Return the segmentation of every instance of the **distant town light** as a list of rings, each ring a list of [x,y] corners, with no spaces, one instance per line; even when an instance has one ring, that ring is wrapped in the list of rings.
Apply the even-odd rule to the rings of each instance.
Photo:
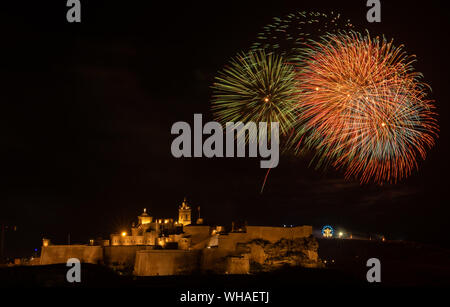
[[[127,234],[125,231],[121,233],[122,237],[125,237]]]

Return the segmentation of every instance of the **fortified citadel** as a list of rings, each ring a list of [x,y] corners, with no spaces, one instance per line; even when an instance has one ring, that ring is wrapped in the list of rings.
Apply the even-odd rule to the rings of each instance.
[[[214,226],[204,225],[204,220],[200,216],[200,207],[197,221],[192,222],[192,209],[185,199],[178,209],[178,219],[155,219],[144,209],[137,222],[132,224],[130,233],[124,232],[110,235],[110,240],[91,241],[86,245],[52,245],[48,239],[43,239],[40,261],[42,265],[60,263],[66,263],[69,258],[76,258],[85,263],[103,264],[118,270],[141,276],[190,274],[196,272],[209,272],[219,274],[246,274],[250,272],[269,271],[284,265],[297,265],[307,267],[315,267],[319,265],[317,241],[312,237],[312,226],[284,227],[252,226],[231,224],[231,229],[227,229],[223,226]]]

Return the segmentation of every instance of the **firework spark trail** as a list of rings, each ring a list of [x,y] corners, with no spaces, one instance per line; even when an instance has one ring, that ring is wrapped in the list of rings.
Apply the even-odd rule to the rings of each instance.
[[[308,130],[308,136],[305,140],[305,144],[316,152],[317,166],[331,165],[338,169],[345,169],[346,177],[357,177],[362,183],[372,181],[379,183],[393,182],[406,177],[417,167],[417,157],[425,158],[427,149],[434,145],[438,129],[432,101],[426,99],[428,86],[420,81],[421,75],[413,70],[414,58],[406,55],[401,46],[397,48],[385,40],[352,32],[327,35],[317,42],[312,40],[302,56],[302,64],[299,65],[298,84],[301,94],[296,110],[299,125],[303,129],[298,133],[303,136],[304,131]]]
[[[263,50],[257,50],[236,56],[223,70],[219,72],[213,87],[212,109],[215,117],[223,126],[227,122],[243,122],[250,130],[248,136],[257,134],[257,131],[251,131],[251,127],[246,125],[250,122],[267,122],[270,128],[270,123],[278,121],[282,137],[293,132],[293,125],[295,118],[293,112],[294,106],[298,101],[298,90],[294,65],[289,63],[281,56],[274,53],[267,53]],[[264,179],[260,192],[262,193],[271,168],[269,168]],[[245,138],[237,138],[241,141],[249,139],[246,135]]]

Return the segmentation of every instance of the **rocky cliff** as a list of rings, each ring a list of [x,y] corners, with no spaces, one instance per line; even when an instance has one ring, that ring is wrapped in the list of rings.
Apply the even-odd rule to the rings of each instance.
[[[244,254],[248,254],[250,262],[250,268],[251,272],[271,271],[279,268],[285,266],[317,267],[321,267],[322,263],[318,257],[318,241],[313,237],[311,236],[306,238],[286,239],[282,239],[274,243],[273,243],[260,239],[253,240],[245,244],[240,244],[237,249],[239,251]]]

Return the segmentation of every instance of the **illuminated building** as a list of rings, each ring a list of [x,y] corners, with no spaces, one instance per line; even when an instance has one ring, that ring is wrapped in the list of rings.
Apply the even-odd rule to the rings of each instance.
[[[122,229],[117,233],[111,235],[109,240],[91,240],[85,245],[50,245],[48,241],[43,241],[40,263],[45,264],[65,263],[68,257],[77,258],[84,263],[102,263],[118,270],[127,270],[133,266],[133,274],[140,276],[169,275],[184,274],[197,270],[222,274],[245,274],[249,272],[250,262],[256,262],[261,265],[266,262],[266,256],[260,258],[261,245],[255,246],[256,242],[278,246],[283,239],[291,240],[293,244],[297,244],[299,237],[316,244],[307,244],[299,243],[298,248],[302,250],[302,255],[308,256],[302,262],[301,266],[314,267],[318,265],[317,243],[312,236],[312,226],[281,227],[261,226],[250,226],[246,223],[240,224],[232,223],[231,229],[220,225],[206,225],[200,217],[200,210],[198,206],[198,219],[194,221],[191,215],[191,208],[185,199],[178,208],[178,220],[171,218],[155,218],[145,209],[137,218],[137,222],[132,224],[129,229]],[[280,255],[274,257],[279,261],[281,257],[291,258],[290,254],[280,251]],[[267,264],[274,268],[277,266],[270,260]]]
[[[192,224],[191,223],[191,208],[187,203],[186,198],[184,198],[184,200],[182,204],[179,208],[179,214],[178,223],[184,226]]]
[[[120,234],[112,234],[110,242],[112,246],[123,245],[152,245],[150,246],[158,245],[164,247],[168,243],[178,243],[182,236],[183,230],[183,226],[191,225],[191,207],[187,204],[186,197],[179,207],[179,215],[178,222],[171,218],[155,219],[150,215],[149,215],[146,208],[144,208],[142,214],[138,216],[138,222],[132,225],[130,236],[125,230]]]

